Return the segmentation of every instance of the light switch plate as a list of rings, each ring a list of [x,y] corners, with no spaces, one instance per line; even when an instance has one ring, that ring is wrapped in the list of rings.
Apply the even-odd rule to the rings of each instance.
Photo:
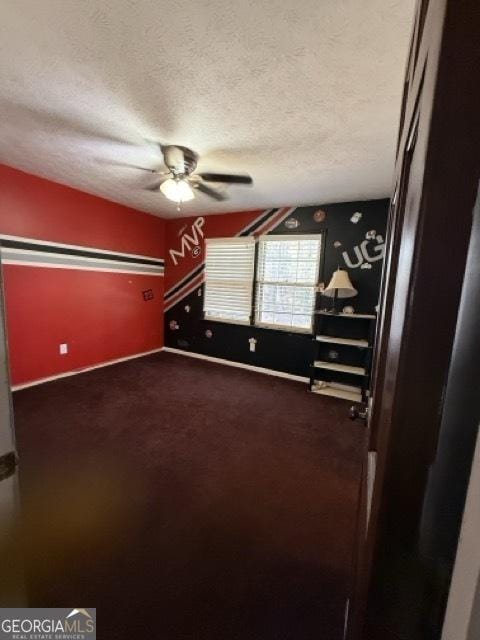
[[[59,351],[60,355],[64,355],[68,353],[68,344],[66,343],[61,343],[59,346]]]

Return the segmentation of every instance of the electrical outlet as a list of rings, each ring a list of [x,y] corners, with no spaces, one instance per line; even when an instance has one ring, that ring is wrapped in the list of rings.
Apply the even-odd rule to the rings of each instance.
[[[68,344],[66,343],[61,343],[59,346],[59,351],[60,355],[64,355],[68,353]]]

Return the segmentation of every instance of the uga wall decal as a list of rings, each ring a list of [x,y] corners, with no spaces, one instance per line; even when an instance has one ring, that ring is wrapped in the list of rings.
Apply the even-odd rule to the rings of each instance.
[[[385,244],[382,235],[376,235],[375,238],[363,240],[359,245],[355,245],[353,248],[356,258],[354,261],[350,260],[349,252],[345,251],[341,254],[347,267],[351,269],[355,269],[362,266],[366,260],[367,263],[372,263],[383,259],[385,250]],[[373,245],[371,254],[369,245]]]
[[[328,282],[337,267],[346,267],[359,294],[349,302],[357,313],[374,313],[378,300],[384,251],[384,241],[389,201],[379,200],[316,205],[308,207],[287,207],[258,211],[211,215],[166,221],[165,308],[165,342],[166,346],[308,377],[312,335],[260,327],[208,321],[203,318],[203,293],[205,250],[205,239],[252,235],[256,237],[266,234],[293,235],[323,233],[323,251],[319,281]],[[316,308],[325,304],[325,299],[318,294]],[[284,223],[293,218],[297,221],[294,225]],[[355,224],[350,220],[355,215]]]

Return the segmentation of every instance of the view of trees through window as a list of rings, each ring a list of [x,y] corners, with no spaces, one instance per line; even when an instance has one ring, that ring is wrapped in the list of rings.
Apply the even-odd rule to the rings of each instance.
[[[258,261],[256,299],[256,324],[311,330],[316,288],[318,281],[321,240],[320,236],[299,237],[285,236],[268,236],[260,240]]]

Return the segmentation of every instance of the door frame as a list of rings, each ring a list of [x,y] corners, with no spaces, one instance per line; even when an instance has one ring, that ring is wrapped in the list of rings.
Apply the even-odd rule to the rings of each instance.
[[[480,67],[480,49],[477,44],[480,27],[480,12],[474,0],[418,0],[407,68],[399,131],[394,188],[387,233],[387,243],[373,379],[368,444],[365,452],[361,502],[357,532],[356,568],[347,638],[352,640],[363,637],[369,613],[374,611],[385,562],[381,552],[396,538],[414,550],[430,466],[434,462],[464,274],[480,167],[478,105],[480,101],[480,91],[472,76],[473,70]],[[369,450],[377,453],[376,471],[368,530],[366,526],[367,492],[366,458]],[[401,592],[400,578],[394,573],[392,579]],[[398,533],[392,524],[400,522]],[[393,630],[384,628],[384,637]],[[398,601],[398,608],[407,603]]]
[[[27,602],[22,558],[15,532],[17,527],[20,508],[18,478],[18,469],[16,465],[13,474],[0,481],[0,522],[2,536],[5,546],[2,559],[3,575],[7,577],[0,586],[0,607],[25,607]],[[0,456],[13,451],[17,460],[13,415],[13,408],[9,369],[8,348],[5,315],[5,305],[3,281],[2,252],[0,247]]]

